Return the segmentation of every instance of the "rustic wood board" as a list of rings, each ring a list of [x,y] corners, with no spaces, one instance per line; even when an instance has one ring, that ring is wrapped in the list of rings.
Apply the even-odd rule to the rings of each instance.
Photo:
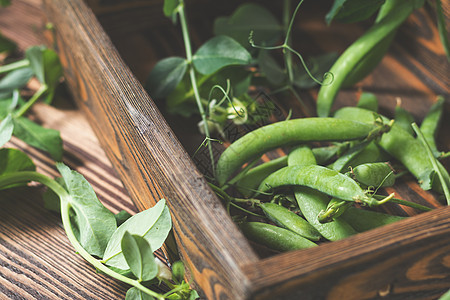
[[[120,282],[96,273],[94,268],[77,255],[66,237],[59,215],[44,209],[40,194],[43,190],[38,186],[0,192],[0,299],[123,299],[128,287]],[[64,163],[83,174],[92,185],[100,201],[109,209],[115,213],[121,210],[125,210],[132,214],[138,211],[132,202],[102,149],[84,114],[73,105],[73,100],[65,93],[61,93],[53,108],[44,104],[39,104],[33,108],[30,117],[44,126],[60,130],[64,144]],[[19,55],[23,54],[23,50],[30,46],[46,43],[42,34],[43,16],[40,0],[28,1],[14,1],[11,7],[0,9],[0,31],[6,36],[15,40],[19,47]],[[29,146],[14,137],[6,146],[23,150],[33,159],[40,173],[53,177],[58,176],[54,163],[46,154]],[[28,88],[35,89],[37,83],[31,82]],[[157,252],[158,256],[165,261],[162,252]]]
[[[227,232],[231,241],[220,241],[209,232],[200,232],[201,226],[224,224],[225,228],[211,232],[225,232],[229,229],[233,230],[209,192],[202,187],[203,181],[199,179],[184,181],[184,189],[178,189],[166,181],[176,182],[174,175],[180,176],[193,165],[184,161],[189,157],[182,153],[180,158],[176,157],[174,161],[161,160],[141,148],[149,145],[159,150],[168,137],[172,139],[171,131],[160,140],[146,140],[144,145],[132,139],[143,136],[148,139],[148,130],[157,130],[145,123],[149,120],[132,119],[140,125],[131,138],[118,146],[112,136],[117,137],[118,131],[113,128],[118,122],[125,126],[125,132],[133,131],[127,123],[129,116],[125,112],[128,107],[107,105],[102,107],[91,103],[78,102],[93,125],[97,134],[103,135],[101,143],[115,166],[132,196],[141,209],[149,205],[145,195],[157,198],[167,195],[173,202],[171,208],[175,215],[178,242],[182,245],[182,253],[190,265],[196,266],[192,270],[195,277],[201,279],[199,284],[211,298],[221,296],[236,299],[252,295],[259,298],[273,299],[274,295],[289,298],[319,299],[326,296],[332,299],[374,299],[378,297],[389,299],[405,299],[413,297],[417,299],[434,299],[449,287],[449,225],[450,211],[445,208],[431,214],[423,214],[416,218],[400,223],[399,227],[395,226],[386,227],[368,234],[356,236],[333,244],[329,243],[311,251],[293,252],[262,260],[257,259],[238,234]],[[385,111],[391,111],[393,102],[392,90],[401,95],[408,107],[418,108],[417,116],[421,118],[436,94],[441,92],[448,98],[448,66],[442,56],[442,49],[436,47],[436,31],[431,31],[420,39],[424,47],[412,47],[409,40],[400,40],[373,75],[367,78],[360,86],[372,86],[376,82],[375,88],[382,101],[382,106]],[[133,26],[123,28],[111,25],[110,30],[121,53],[141,81],[145,76],[156,60],[181,49],[176,28],[165,27],[164,31],[149,29],[152,35],[148,36],[136,30]],[[110,167],[102,152],[90,152],[93,145],[99,146],[91,141],[87,151],[77,138],[70,147],[66,141],[66,146],[69,165],[76,168],[92,182],[102,201],[113,210],[123,208],[133,211],[133,207],[123,192],[121,185],[108,176],[109,183],[106,189],[102,182],[105,178],[98,175],[105,166]],[[18,261],[11,258],[7,261],[11,267],[6,269],[0,279],[5,281],[5,297],[14,297],[11,289],[17,285],[21,294],[26,298],[39,297],[35,295],[47,295],[51,298],[58,298],[73,293],[73,298],[89,298],[84,290],[74,288],[75,292],[58,283],[58,293],[49,286],[49,279],[40,280],[41,276],[28,276],[27,282],[31,287],[20,284],[22,278],[32,270],[41,271],[41,268],[29,267],[22,273],[18,274],[11,272],[18,266],[12,263]],[[109,89],[126,87],[127,97],[132,96],[130,107],[136,106],[135,96],[146,98],[141,92],[125,85],[135,82],[126,69],[121,70],[121,75],[107,73],[111,70],[105,67],[104,71],[115,80],[94,89],[82,78],[89,73],[69,73],[68,82],[80,88],[73,93],[79,99],[87,100],[86,96],[99,96],[94,94],[83,94],[87,92],[106,92],[109,96],[121,98],[121,93]],[[205,206],[212,205],[219,217],[194,227],[182,221],[197,215],[199,209],[201,215],[209,217],[207,210],[197,204],[189,202],[190,197],[202,197]],[[317,38],[316,46],[332,39],[335,43],[336,50],[342,50],[353,36],[348,34],[347,40],[339,39],[338,32],[350,34],[346,26],[338,26],[335,32],[324,39]],[[132,57],[145,57],[144,53],[127,55],[125,45],[131,41],[136,45],[146,45],[142,49],[154,55],[152,61],[144,64]],[[139,166],[150,167],[143,176],[151,182],[149,190],[147,182],[132,182],[130,174],[142,174],[138,169],[132,170],[123,169],[125,163],[135,169],[136,158]],[[69,276],[74,272],[67,270],[64,274],[79,283],[85,278],[97,278],[80,258],[75,255],[70,260],[76,261],[89,271],[75,278]],[[426,57],[425,61],[430,62],[441,76],[433,77],[427,70],[415,52],[417,48]],[[419,13],[402,30],[406,33],[415,28],[421,28],[420,23],[428,19]],[[351,89],[340,95],[341,104],[355,104],[355,90]],[[446,122],[439,140],[444,149],[450,149],[447,133],[450,125]],[[62,264],[42,264],[46,274],[59,274]],[[82,51],[75,54],[68,52],[63,58],[68,66],[80,59]],[[204,23],[200,22],[194,31],[199,33],[194,39],[198,44],[206,35]],[[73,126],[64,123],[65,118],[62,114],[58,120],[47,120],[54,126],[61,129]],[[95,23],[83,33],[97,37],[104,43],[103,36],[97,36]],[[171,44],[158,43],[164,47],[158,50],[153,45],[155,40],[162,42],[168,37],[174,37]],[[118,20],[113,15],[114,10],[104,10],[100,7],[98,11],[112,20]],[[111,122],[99,114],[106,109],[113,113],[115,119]],[[42,170],[51,175],[55,175],[54,169],[48,167],[48,159],[44,158],[47,162],[42,164]],[[175,148],[180,146],[175,139],[170,141],[171,154],[180,155]],[[11,247],[0,252],[5,257],[13,257],[20,251],[11,251]],[[42,106],[35,111],[36,117],[45,116],[49,108]],[[111,295],[123,295],[123,287],[112,286]],[[155,166],[161,167],[161,162],[169,162],[163,168],[167,173],[159,173],[151,168]],[[131,117],[142,118],[141,112],[149,113],[148,108],[139,108],[138,113]],[[74,9],[89,21],[89,16],[83,15],[78,3],[74,1]],[[187,197],[176,201],[172,199],[179,193],[188,193]],[[13,246],[27,248],[26,254],[31,256],[30,247],[22,245],[24,241],[20,240],[19,244]],[[315,90],[310,93],[304,93],[304,97],[311,100],[315,99]],[[109,57],[111,64],[106,67],[116,66],[113,62],[121,62],[118,57]],[[306,26],[313,30],[318,28],[305,17]],[[416,185],[404,191],[408,194],[416,194]],[[103,61],[87,61],[94,66],[102,66]],[[399,74],[405,76],[408,80],[391,80]],[[17,209],[17,204],[8,199],[13,204],[7,215]],[[164,122],[156,124],[156,128],[166,130]],[[81,44],[95,51],[95,44]],[[33,222],[29,222],[26,216],[28,226],[26,233],[30,232]],[[124,145],[138,152],[133,156]],[[184,145],[188,149],[192,149],[200,143],[195,141],[194,146]],[[39,206],[26,213],[33,214],[39,210]],[[59,226],[60,240],[66,239]],[[199,188],[193,195],[189,186]],[[111,45],[105,43],[106,51],[112,50]],[[82,24],[77,24],[79,30],[86,30]],[[131,137],[121,133],[120,138],[126,139]],[[99,116],[101,120],[97,124],[93,119]],[[46,236],[41,229],[37,236]],[[38,258],[48,263],[52,259]],[[86,51],[85,60],[91,59]],[[150,160],[150,164],[141,161],[144,159]],[[76,285],[67,279],[69,286]],[[350,31],[356,36],[360,31]],[[23,147],[19,142],[13,141],[19,147]],[[42,228],[52,228],[51,223]],[[102,298],[105,294],[91,296]],[[447,120],[449,109],[447,104],[446,111]],[[40,246],[33,243],[31,249]],[[113,198],[108,192],[114,190]],[[349,248],[349,244],[360,246]],[[60,225],[56,216],[54,222]],[[151,114],[156,112],[151,106]],[[100,282],[105,277],[98,276]],[[24,1],[15,1],[19,5]],[[8,226],[8,232],[14,231]],[[68,139],[72,138],[69,130]],[[423,198],[430,199],[428,194]],[[429,220],[434,221],[431,227]],[[40,1],[32,1],[35,5]],[[40,152],[36,156],[43,157]],[[397,259],[399,252],[402,256]],[[106,54],[101,51],[100,56]],[[418,262],[411,265],[411,261]],[[79,116],[79,112],[74,113]],[[47,258],[48,254],[43,254]]]

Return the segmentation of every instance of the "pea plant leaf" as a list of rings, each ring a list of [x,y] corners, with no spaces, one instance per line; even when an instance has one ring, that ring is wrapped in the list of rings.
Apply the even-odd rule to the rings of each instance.
[[[269,51],[265,50],[260,50],[257,60],[262,73],[266,76],[266,78],[271,84],[278,85],[282,83],[282,82],[286,80],[286,74],[282,68],[272,56]]]
[[[11,3],[11,1],[9,0],[0,0],[0,7],[5,7],[10,5]]]
[[[11,148],[2,148],[0,151],[0,175],[21,171],[33,171],[37,168],[28,155],[21,151],[17,149]]]
[[[168,17],[173,17],[176,13],[176,8],[177,8],[179,4],[179,0],[164,0],[163,11],[165,16]]]
[[[28,144],[32,146],[45,151],[49,153],[55,161],[61,161],[63,152],[62,141],[59,131],[53,129],[45,128],[33,122],[27,118],[23,117],[13,118],[14,124],[14,129],[13,134],[18,138],[22,140]]]
[[[244,65],[249,63],[251,59],[251,55],[248,51],[232,38],[225,36],[218,36],[209,40],[199,48],[193,57],[193,64],[198,72],[205,75],[211,74],[226,66],[233,65]]]
[[[46,102],[50,103],[55,89],[58,84],[60,79],[62,75],[62,67],[60,63],[58,55],[52,50],[42,46],[34,46],[27,49],[25,54],[27,59],[30,61],[30,67],[39,81],[47,86],[48,90],[47,94],[48,96]]]
[[[7,52],[11,52],[15,50],[17,46],[16,45],[15,43],[7,38],[0,34],[0,53]]]
[[[125,300],[152,300],[155,298],[143,292],[137,288],[135,287],[133,287],[129,289],[126,294]]]
[[[29,68],[22,68],[10,72],[4,77],[0,80],[0,94],[11,94],[15,89],[19,89],[24,87],[32,77],[33,75],[33,71]]]
[[[12,118],[10,114],[0,122],[0,147],[1,147],[5,144],[11,139],[14,128],[14,123]]]
[[[114,215],[114,216],[116,220],[117,226],[120,226],[122,224],[131,217],[133,216],[125,210],[121,210],[121,211]]]
[[[91,254],[102,258],[108,242],[117,227],[115,217],[98,199],[92,187],[82,175],[77,172],[72,170],[62,163],[56,163],[57,168],[64,180],[65,186],[71,197],[71,205],[74,213],[73,218],[78,229],[76,233],[78,239],[83,248]]]
[[[164,198],[153,207],[138,213],[120,225],[111,237],[106,248],[103,258],[103,262],[110,266],[125,270],[128,269],[128,265],[122,252],[121,243],[123,237],[126,231],[127,231],[131,234],[142,236],[151,246],[151,251],[153,252],[162,246],[172,227],[172,222],[168,207],[166,206]]]
[[[215,35],[225,35],[234,39],[248,49],[252,48],[248,40],[251,30],[253,32],[255,43],[259,45],[272,45],[280,38],[283,31],[282,27],[273,14],[266,8],[260,5],[252,3],[247,3],[239,6],[230,17],[220,17],[215,20],[214,27],[214,31]]]
[[[155,258],[151,249],[150,245],[146,239],[138,235],[133,235],[126,231],[123,236],[121,242],[121,246],[122,252],[127,263],[129,267],[135,276],[141,281],[148,281],[154,279],[158,273],[158,266],[155,261]]]
[[[158,98],[162,98],[166,97],[169,93],[173,91],[179,83],[182,80],[187,68],[187,63],[186,59],[179,57],[170,57],[162,60],[158,62],[152,70],[147,80],[146,85],[146,89],[148,90],[152,97]]]
[[[327,24],[329,25],[333,20],[337,20],[341,22],[348,23],[361,21],[366,19],[373,15],[380,7],[384,4],[385,0],[335,0],[330,10],[327,14],[325,18]]]
[[[22,171],[35,171],[36,168],[33,162],[28,155],[21,151],[16,149],[10,148],[2,148],[0,151],[0,175]],[[26,186],[26,183],[19,183],[17,184],[13,184],[1,187],[0,189],[8,189],[13,187],[22,186]]]

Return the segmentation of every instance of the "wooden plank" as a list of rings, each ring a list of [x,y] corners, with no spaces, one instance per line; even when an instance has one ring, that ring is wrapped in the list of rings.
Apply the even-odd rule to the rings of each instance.
[[[78,104],[84,111],[108,156],[139,209],[147,208],[161,198],[166,198],[174,219],[175,234],[182,255],[198,284],[209,298],[224,298],[239,299],[248,297],[248,284],[240,268],[242,264],[256,261],[257,257],[229,217],[218,199],[208,187],[205,180],[196,168],[151,100],[116,53],[108,37],[104,34],[94,16],[81,1],[59,1],[45,0],[45,9],[49,19],[55,26],[55,36],[56,46],[64,66],[66,79]]]
[[[326,299],[377,299],[382,297],[388,299],[435,299],[450,288],[450,206],[411,218],[336,242],[321,245],[317,248],[281,254],[275,257],[265,259],[255,264],[249,264],[244,268],[253,284],[256,299]]]

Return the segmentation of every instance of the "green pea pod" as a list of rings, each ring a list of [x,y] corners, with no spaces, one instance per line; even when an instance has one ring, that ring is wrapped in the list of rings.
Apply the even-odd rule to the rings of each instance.
[[[375,67],[386,52],[396,30],[416,8],[422,5],[424,1],[412,0],[406,0],[402,1],[396,0],[391,0],[387,4],[388,9],[382,9],[382,15],[377,22],[349,47],[345,51],[337,60],[331,68],[329,72],[334,75],[334,79],[332,83],[328,85],[322,85],[319,92],[317,102],[317,113],[319,117],[326,117],[330,115],[331,108],[338,92],[342,86],[351,84],[363,78]]]
[[[323,141],[344,141],[362,139],[366,137],[376,126],[348,120],[339,120],[335,118],[304,118],[278,122],[259,128],[248,133],[233,143],[223,152],[218,161],[216,169],[216,178],[219,186],[223,186],[228,178],[245,163],[271,150],[285,146],[302,144],[306,142]]]
[[[307,165],[316,164],[316,159],[314,155],[314,154],[309,147],[305,146],[301,146],[297,148],[291,151],[291,152],[288,156],[288,165]]]
[[[349,147],[349,143],[347,142],[343,142],[345,143],[340,143],[336,145],[335,145],[313,148],[312,151],[316,159],[317,164],[322,165],[327,164],[334,157],[344,151]]]
[[[420,127],[420,129],[432,151],[435,157],[439,157],[442,153],[437,149],[436,142],[436,137],[440,122],[442,118],[444,102],[444,98],[440,95],[435,103],[434,103],[425,117]]]
[[[283,206],[273,203],[260,203],[259,206],[263,211],[266,216],[272,221],[279,226],[292,231],[310,240],[314,241],[318,241],[321,237],[320,233],[310,224],[304,219],[288,209]]]
[[[276,226],[265,223],[257,222],[244,222],[238,225],[245,236],[254,242],[265,246],[271,249],[284,252],[285,251],[290,251],[300,249],[310,248],[318,245],[313,242],[289,230]]]
[[[310,224],[325,238],[332,241],[341,239],[352,235],[357,232],[343,220],[339,220],[327,224],[323,224],[319,221],[318,216],[321,212],[326,210],[329,200],[328,196],[318,191],[305,187],[296,187],[294,190],[297,203],[303,215]],[[312,152],[312,150],[308,148],[304,148],[301,150],[293,151],[289,154],[288,161],[290,166],[295,165],[300,162],[304,165],[315,165],[315,155],[313,156],[306,154],[308,150]]]
[[[335,198],[342,200],[360,203],[371,206],[376,206],[380,204],[378,201],[368,196],[364,190],[351,178],[343,174],[325,167],[314,165],[308,166],[289,166],[281,169],[273,173],[262,182],[259,188],[260,191],[264,192],[284,186],[305,186],[315,189]]]
[[[361,152],[350,160],[349,160],[347,164],[342,170],[347,170],[350,168],[348,167],[353,167],[366,163],[371,163],[389,161],[390,157],[387,153],[378,146],[378,144],[373,141],[367,145]]]
[[[340,219],[344,220],[359,232],[361,232],[377,228],[378,227],[396,222],[400,220],[404,219],[404,217],[395,216],[373,211],[360,209],[354,207],[350,207],[341,215]]]
[[[398,102],[395,108],[395,124],[396,124],[412,135],[414,134],[411,124],[414,122],[414,118],[411,114],[411,113],[407,111],[400,106],[400,102],[399,104]]]
[[[272,173],[281,168],[287,166],[287,156],[283,156],[266,162],[251,169],[237,181],[236,186],[237,190],[245,197],[250,197],[256,190],[264,179]]]
[[[331,199],[327,206],[326,210],[320,212],[318,216],[318,219],[320,223],[328,223],[333,221],[344,213],[352,204],[351,202],[341,200],[333,198],[334,199]]]
[[[357,107],[363,108],[376,112],[378,111],[378,100],[376,96],[372,93],[367,92],[363,92],[360,96],[357,105]]]
[[[321,192],[305,187],[294,187],[294,194],[298,204],[306,220],[318,230],[322,236],[328,240],[333,241],[340,240],[353,235],[358,232],[344,220],[342,218],[338,218],[329,223],[320,223],[318,219],[319,212],[325,211],[329,202],[329,197]]]
[[[400,127],[394,124],[389,132],[384,134],[378,142],[378,145],[388,153],[403,164],[417,179],[424,190],[428,190],[432,188],[436,191],[443,191],[438,179],[433,182],[434,178],[434,169],[429,159],[424,159],[428,156],[426,150],[422,143]],[[356,120],[368,123],[372,123],[374,118],[373,112],[361,108],[353,107],[345,107],[338,110],[335,114],[336,118],[351,120]],[[439,168],[444,170],[447,175],[446,178],[449,178],[448,173],[442,165],[438,162]],[[450,182],[448,179],[447,183],[450,187]]]
[[[395,178],[392,167],[388,163],[380,162],[378,163],[371,163],[363,164],[353,168],[352,173],[355,179],[359,182],[367,186],[378,187],[386,187],[393,186],[395,182]]]

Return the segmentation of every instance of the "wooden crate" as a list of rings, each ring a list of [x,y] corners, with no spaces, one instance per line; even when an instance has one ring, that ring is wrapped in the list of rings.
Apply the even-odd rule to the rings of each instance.
[[[43,0],[48,20],[54,24],[54,30],[49,34],[64,66],[66,80],[78,104],[86,114],[104,149],[136,205],[140,209],[148,208],[161,198],[167,199],[174,221],[174,232],[181,256],[187,264],[195,284],[208,299],[433,299],[450,288],[450,207],[441,207],[387,226],[332,243],[325,243],[316,248],[279,254],[262,259],[240,233],[180,142],[159,109],[145,91],[134,73],[142,80],[146,70],[136,63],[133,74],[116,49],[122,49],[122,55],[129,58],[143,54],[131,53],[119,42],[114,45],[105,30],[116,40],[142,29],[160,24],[161,1],[113,1],[114,5],[104,6],[107,1],[90,1],[98,18],[82,0]],[[436,27],[430,27],[431,42],[422,41],[424,47],[411,48],[411,52],[402,52],[406,48],[394,48],[395,57],[387,57],[387,61],[369,80],[375,81],[375,88],[381,95],[383,108],[388,111],[393,109],[392,99],[388,99],[391,86],[377,85],[375,80],[384,78],[381,82],[392,80],[402,88],[416,85],[421,93],[409,94],[407,105],[418,118],[422,118],[437,92],[448,96],[448,66],[436,38]],[[433,202],[436,196],[419,191],[413,182],[401,192]],[[192,16],[202,16],[205,5],[216,6],[217,11],[223,5],[210,1],[195,1]],[[339,106],[354,102],[355,89],[340,94]],[[428,25],[433,20],[424,12],[415,19]],[[432,58],[426,65],[413,58],[417,55]],[[408,77],[412,68],[426,83],[417,82],[417,77]],[[152,47],[166,49],[164,43],[159,39]],[[414,35],[399,37],[401,43],[407,43]],[[448,150],[450,139],[444,136],[441,141]],[[449,133],[448,120],[442,131]],[[315,39],[316,45],[322,45],[324,41]],[[118,22],[132,18],[133,22]],[[394,74],[386,74],[392,70],[399,70]],[[343,41],[339,46],[343,49],[346,45]],[[447,104],[445,118],[449,116]],[[396,77],[404,72],[407,76]],[[314,92],[308,96],[314,99]],[[344,26],[340,30],[352,28]]]

